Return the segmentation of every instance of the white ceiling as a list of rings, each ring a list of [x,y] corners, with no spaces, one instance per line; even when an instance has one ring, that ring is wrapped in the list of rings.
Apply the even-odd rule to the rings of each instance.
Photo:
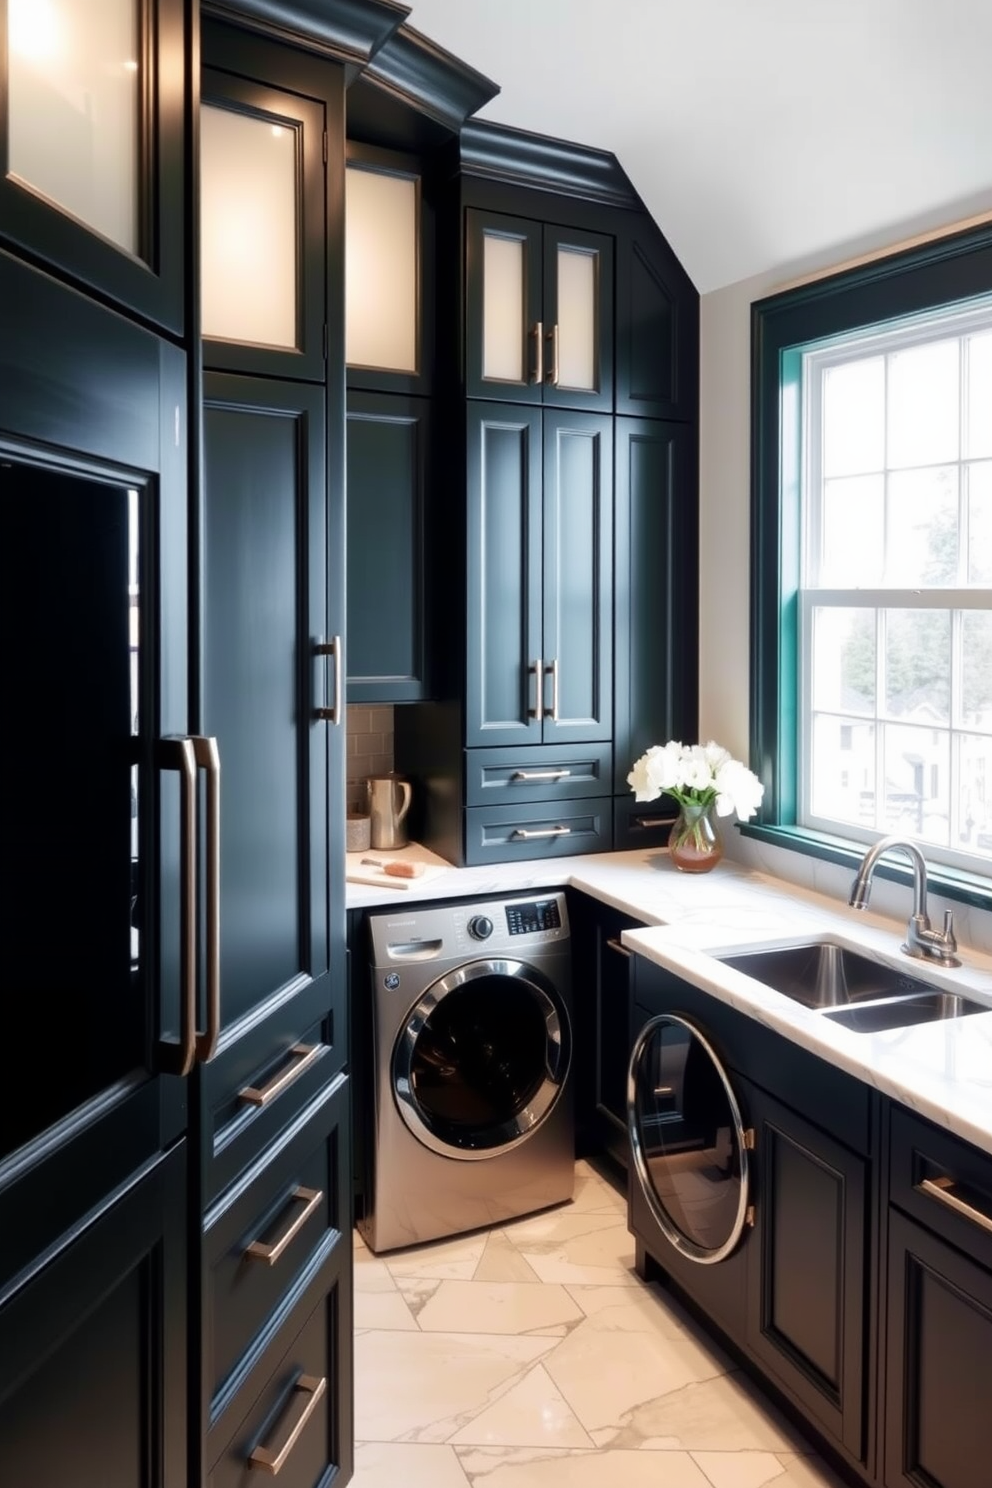
[[[696,284],[703,293],[755,274],[819,259],[836,247],[838,257],[992,210],[992,0],[574,0],[411,0],[410,24],[501,85],[501,93],[478,117],[613,151]]]

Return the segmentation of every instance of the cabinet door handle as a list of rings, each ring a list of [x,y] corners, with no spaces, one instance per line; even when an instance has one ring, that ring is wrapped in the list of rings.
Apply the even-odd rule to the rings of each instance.
[[[657,817],[645,816],[638,816],[633,819],[634,825],[641,828],[648,829],[659,827],[674,825],[678,817],[673,816]]]
[[[292,1062],[266,1085],[260,1088],[246,1087],[239,1091],[238,1100],[261,1107],[268,1104],[282,1093],[285,1088],[302,1075],[305,1070],[320,1056],[322,1049],[320,1044],[309,1046],[299,1044],[292,1047],[290,1051]]]
[[[547,333],[547,339],[551,344],[551,354],[550,363],[546,375],[547,385],[558,386],[559,380],[559,329],[556,322]]]
[[[569,777],[572,772],[567,768],[562,768],[542,771],[536,771],[518,770],[513,773],[512,779],[527,782],[554,781]]]
[[[543,352],[544,342],[543,322],[537,320],[531,330],[530,335],[534,343],[534,352],[530,379],[530,383],[540,385],[544,378]]]
[[[633,954],[629,949],[622,945],[618,938],[612,937],[605,941],[606,947],[626,958],[631,958]]]
[[[315,707],[314,712],[315,718],[338,725],[342,720],[343,653],[341,636],[332,636],[330,642],[317,642],[314,647],[315,656],[334,659],[333,700],[331,706]],[[325,700],[328,692],[326,685],[326,668],[325,671]]]
[[[536,679],[535,690],[535,707],[529,711],[530,716],[538,722],[542,722],[544,715],[544,665],[542,659],[538,659],[531,664],[529,671],[534,674]]]
[[[291,1203],[304,1202],[304,1207],[295,1216],[277,1240],[271,1243],[265,1243],[257,1240],[252,1242],[246,1247],[245,1254],[248,1259],[260,1261],[269,1266],[275,1265],[290,1244],[317,1208],[324,1196],[324,1191],[297,1186],[290,1196]]]
[[[956,1180],[949,1176],[943,1176],[933,1179],[925,1178],[917,1186],[918,1191],[926,1194],[954,1212],[967,1219],[985,1231],[992,1233],[992,1217],[982,1211],[953,1192]]]
[[[220,998],[220,759],[216,737],[194,736],[191,741],[197,766],[205,770],[207,783],[206,812],[206,960],[207,1024],[205,1032],[196,1036],[196,1057],[202,1063],[208,1062],[214,1055],[219,1034],[221,1013]]]
[[[273,1435],[273,1445],[257,1446],[247,1458],[249,1468],[259,1469],[273,1476],[277,1475],[284,1465],[326,1390],[326,1377],[319,1378],[301,1373],[296,1382],[285,1413]]]
[[[177,770],[180,776],[180,1032],[179,1045],[163,1040],[160,1045],[163,1065],[169,1072],[185,1077],[192,1068],[196,1053],[196,888],[197,842],[196,763],[192,740],[184,737],[162,739],[160,746],[160,760],[162,769]]]
[[[559,672],[557,658],[553,659],[545,664],[545,674],[551,679],[552,695],[550,714],[552,721],[557,723],[559,719]]]
[[[557,826],[551,829],[529,830],[521,828],[514,829],[512,836],[524,840],[531,840],[545,838],[551,838],[571,834],[571,828],[566,826]]]

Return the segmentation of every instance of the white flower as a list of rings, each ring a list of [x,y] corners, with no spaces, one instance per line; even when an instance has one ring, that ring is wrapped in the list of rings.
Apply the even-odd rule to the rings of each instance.
[[[666,792],[682,805],[714,806],[718,815],[725,816],[735,813],[743,821],[755,814],[763,795],[763,784],[742,762],[732,759],[728,751],[714,741],[687,746],[673,740],[662,746],[652,745],[635,763],[627,778],[637,801],[651,801]]]

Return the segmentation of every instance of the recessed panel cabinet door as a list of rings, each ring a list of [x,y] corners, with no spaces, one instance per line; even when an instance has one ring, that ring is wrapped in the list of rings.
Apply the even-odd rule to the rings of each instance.
[[[321,654],[327,620],[327,510],[322,389],[212,374],[205,379],[203,510],[201,526],[200,651],[201,729],[217,739],[221,764],[220,891],[220,1042],[213,1059],[202,1067],[206,1169],[211,1192],[231,1180],[328,1074],[329,1063],[343,1061],[344,1018],[328,1019],[333,1054],[320,1030],[341,990],[330,977],[328,886],[328,733],[333,724],[318,712],[332,711],[340,654]]]

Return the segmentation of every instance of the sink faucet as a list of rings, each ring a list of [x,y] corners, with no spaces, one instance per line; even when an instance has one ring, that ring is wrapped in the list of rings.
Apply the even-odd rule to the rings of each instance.
[[[910,858],[914,873],[914,899],[913,912],[908,923],[907,938],[902,948],[909,956],[933,960],[946,967],[960,966],[961,962],[956,954],[957,944],[953,930],[952,911],[945,911],[943,931],[933,930],[927,911],[927,872],[924,857],[914,842],[894,836],[887,836],[874,843],[865,854],[852,887],[849,904],[860,911],[868,906],[873,874],[879,858],[889,849],[900,849]]]

